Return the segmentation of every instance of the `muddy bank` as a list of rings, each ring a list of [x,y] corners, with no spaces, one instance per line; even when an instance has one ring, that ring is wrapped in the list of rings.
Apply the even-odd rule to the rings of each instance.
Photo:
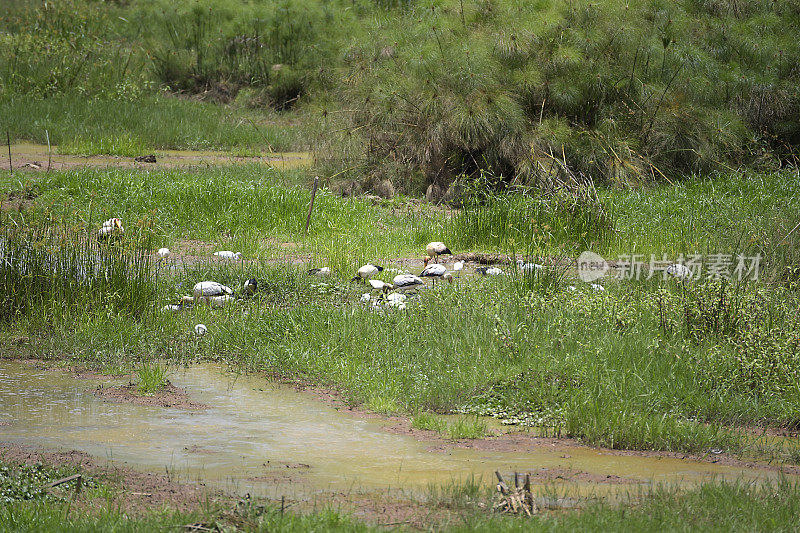
[[[111,467],[105,466],[86,453],[74,450],[58,451],[47,451],[35,447],[0,441],[0,459],[6,462],[20,464],[33,464],[40,463],[55,466],[72,466],[77,468],[83,473],[119,489],[113,496],[113,506],[127,513],[139,514],[164,506],[183,511],[199,510],[208,502],[233,503],[235,499],[218,490],[207,487],[204,483],[182,484],[173,481],[163,474],[147,473],[116,465]],[[109,507],[109,502],[105,497],[91,499],[85,491],[76,498],[76,506],[88,510]]]
[[[52,152],[48,153],[48,146],[29,143],[11,144],[11,156],[14,171],[42,172],[87,167],[106,167],[151,170],[165,168],[176,168],[212,165],[227,165],[260,164],[273,167],[288,168],[304,167],[311,164],[311,155],[305,152],[270,153],[266,152],[249,156],[236,155],[225,151],[158,150],[150,154],[141,154],[141,156],[155,155],[155,163],[150,159],[109,155],[76,155],[59,153],[57,145],[52,147]],[[8,158],[4,156],[0,162],[0,168],[9,169]]]
[[[178,482],[163,474],[145,473],[122,466],[105,464],[82,452],[74,450],[50,451],[35,447],[0,441],[0,460],[13,464],[43,464],[55,467],[69,466],[77,468],[80,473],[112,488],[112,493],[103,492],[101,496],[93,496],[86,489],[77,495],[72,505],[74,509],[89,513],[112,507],[132,516],[143,515],[154,510],[167,508],[185,512],[207,512],[213,508],[217,519],[223,522],[243,503],[249,502],[249,498],[240,498],[207,486],[201,482],[186,483]],[[437,523],[447,523],[462,514],[464,510],[449,509],[383,492],[365,493],[353,491],[349,492],[321,492],[312,499],[301,500],[288,498],[270,502],[278,508],[282,503],[289,512],[312,512],[327,507],[351,514],[358,519],[372,525],[406,525],[419,529],[426,529]],[[303,464],[264,465],[274,470],[264,477],[284,478],[309,467]]]
[[[108,401],[131,403],[136,405],[165,407],[192,410],[201,410],[208,409],[208,405],[192,401],[186,391],[168,383],[164,388],[152,394],[141,394],[136,385],[107,386],[101,385],[94,391],[95,395]]]
[[[534,452],[543,448],[551,448],[557,451],[563,449],[562,458],[571,459],[570,449],[594,450],[603,455],[626,457],[637,457],[694,461],[733,467],[784,473],[790,475],[800,475],[800,465],[768,463],[750,458],[743,458],[727,453],[709,452],[705,454],[646,450],[625,450],[602,448],[587,445],[577,439],[563,437],[559,438],[537,436],[529,430],[515,426],[507,426],[501,431],[490,429],[490,434],[483,438],[452,440],[435,431],[413,428],[409,416],[388,416],[368,411],[348,400],[338,391],[288,377],[264,373],[265,378],[294,386],[296,390],[308,393],[336,409],[345,411],[354,416],[367,420],[374,419],[386,421],[385,431],[395,434],[411,436],[420,441],[430,443],[429,451],[446,453],[459,449],[469,449],[497,453],[522,452]],[[605,483],[626,483],[631,480],[595,475],[582,476],[580,471],[566,474],[569,480]],[[534,479],[552,479],[551,474],[558,478],[561,469],[555,469],[548,473],[546,469],[540,469],[538,475],[530,472]]]

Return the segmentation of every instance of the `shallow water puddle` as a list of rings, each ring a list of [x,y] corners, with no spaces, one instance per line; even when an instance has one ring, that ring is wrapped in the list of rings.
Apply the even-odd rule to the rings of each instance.
[[[443,484],[473,475],[492,483],[494,469],[504,472],[552,470],[563,473],[572,495],[600,494],[629,489],[637,485],[604,483],[605,476],[616,476],[640,483],[657,482],[693,484],[706,479],[776,479],[777,472],[666,458],[616,455],[609,452],[574,446],[544,445],[525,452],[443,448],[440,443],[422,442],[410,436],[388,433],[382,421],[338,411],[307,394],[251,376],[234,376],[213,365],[198,365],[169,372],[172,383],[187,389],[192,400],[209,405],[210,409],[195,411],[107,402],[92,394],[99,381],[79,378],[64,372],[37,369],[26,363],[0,361],[0,440],[48,447],[82,450],[98,458],[144,470],[172,474],[181,479],[199,480],[241,493],[302,497],[321,491],[345,491],[398,488],[413,492],[424,491],[429,483]],[[564,483],[555,475],[533,479],[540,484]],[[572,470],[589,474],[572,476]]]

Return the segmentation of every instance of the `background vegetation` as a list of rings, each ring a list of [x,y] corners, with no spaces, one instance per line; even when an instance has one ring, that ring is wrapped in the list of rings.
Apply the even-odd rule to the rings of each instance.
[[[19,126],[19,99],[65,98],[58,109],[70,108],[76,94],[120,107],[163,105],[153,95],[167,93],[250,108],[284,111],[300,107],[314,138],[318,160],[328,174],[354,175],[370,188],[387,179],[407,191],[426,191],[431,199],[440,200],[459,175],[469,179],[488,172],[506,182],[535,183],[540,186],[576,175],[614,183],[638,183],[745,164],[776,166],[793,159],[800,137],[798,126],[800,69],[800,9],[790,0],[746,2],[589,1],[427,0],[420,2],[319,1],[283,2],[196,1],[175,4],[161,0],[113,3],[72,0],[45,3],[19,0],[6,5],[0,27],[0,117],[16,138],[42,137]],[[123,123],[117,135],[138,138],[155,147],[198,145],[184,130],[153,140]],[[228,135],[204,140],[212,146],[230,146]],[[56,116],[39,122],[41,129],[62,120]]]

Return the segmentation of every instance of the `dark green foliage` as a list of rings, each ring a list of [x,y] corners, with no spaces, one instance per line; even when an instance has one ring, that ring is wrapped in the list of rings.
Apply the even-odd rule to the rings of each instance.
[[[40,463],[32,464],[16,464],[0,462],[0,504],[6,505],[12,502],[34,500],[55,500],[59,497],[45,489],[49,483],[76,473],[74,469],[69,467],[54,468]],[[82,480],[89,485],[94,483],[90,480]]]
[[[318,156],[331,173],[355,173],[368,184],[388,177],[408,192],[432,186],[429,196],[438,201],[456,176],[476,177],[482,171],[531,184],[549,181],[558,165],[575,175],[618,183],[638,183],[745,163],[774,165],[795,160],[800,137],[800,69],[800,13],[793,1],[753,2],[580,1],[567,3],[551,0],[523,3],[509,0],[420,2],[363,0],[256,3],[205,0],[175,5],[164,0],[120,4],[69,0],[21,8],[18,2],[5,8],[0,45],[0,93],[44,97],[69,92],[106,99],[138,100],[157,85],[172,92],[201,93],[204,98],[229,103],[245,88],[246,105],[287,110],[303,99],[320,111]]]
[[[763,148],[780,146],[786,155],[797,147],[798,74],[799,47],[795,38],[800,18],[790,2],[759,3],[746,9],[710,8],[664,2],[494,2],[467,5],[462,14],[459,2],[418,5],[412,11],[397,15],[394,26],[373,29],[373,42],[354,44],[346,56],[350,68],[344,101],[354,112],[347,121],[336,121],[336,128],[349,127],[364,140],[365,150],[353,162],[370,173],[397,173],[394,162],[401,162],[400,180],[408,180],[416,171],[426,174],[429,183],[446,186],[454,176],[483,169],[506,177],[535,182],[550,174],[555,161],[577,173],[622,183],[640,182],[747,161],[759,156]]]
[[[113,20],[111,10],[101,5],[78,0],[66,0],[57,2],[42,2],[24,9],[9,12],[13,15],[0,20],[0,29],[5,29],[7,33],[0,33],[0,95],[18,94],[42,98],[69,92],[109,99],[135,100],[141,97],[146,86],[144,74],[144,58],[137,46],[113,31]]]

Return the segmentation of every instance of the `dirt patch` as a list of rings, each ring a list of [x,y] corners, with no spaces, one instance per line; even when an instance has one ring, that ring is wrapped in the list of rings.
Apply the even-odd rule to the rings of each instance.
[[[38,195],[34,190],[23,190],[21,191],[13,191],[6,194],[4,198],[0,198],[0,210],[5,211],[24,211],[32,208]]]
[[[144,168],[149,169],[191,167],[210,165],[237,165],[254,163],[272,167],[293,168],[308,166],[311,162],[311,156],[308,152],[268,153],[255,153],[251,156],[241,156],[222,151],[192,151],[162,150],[155,152],[156,163],[134,161],[134,157],[128,157],[109,155],[80,155],[60,154],[57,147],[53,147],[50,165],[50,170],[64,170],[85,167]],[[44,172],[48,171],[48,146],[29,143],[11,145],[13,170],[32,173]],[[9,164],[6,156],[0,162],[0,168],[9,169]]]
[[[188,410],[199,410],[208,409],[207,405],[190,400],[188,394],[185,390],[168,383],[166,387],[153,394],[141,394],[136,385],[108,386],[101,385],[95,390],[94,394],[99,397],[109,400],[117,402],[148,406],[154,406],[176,408]]]

